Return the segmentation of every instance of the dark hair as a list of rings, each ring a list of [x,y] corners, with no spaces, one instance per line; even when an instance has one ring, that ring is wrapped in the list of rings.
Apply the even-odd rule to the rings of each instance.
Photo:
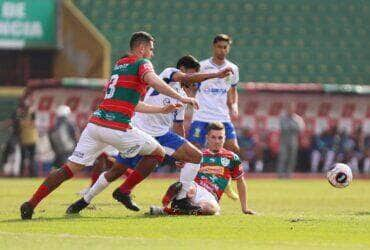
[[[194,70],[199,71],[200,67],[200,65],[197,59],[191,55],[188,55],[181,57],[178,61],[176,66],[178,70],[179,69],[181,68],[179,67],[183,67],[187,69],[196,69]]]
[[[210,123],[207,127],[207,133],[208,133],[212,130],[218,130],[216,131],[224,130],[225,128],[223,124],[224,123],[218,122],[214,122]]]
[[[141,43],[150,43],[148,42],[153,41],[154,42],[155,40],[152,35],[151,35],[148,33],[143,31],[139,31],[132,34],[130,41],[130,49],[132,49],[134,48]]]
[[[228,43],[230,45],[232,44],[232,40],[230,36],[225,34],[218,34],[215,38],[214,37],[213,44],[215,44],[220,41],[224,41]]]

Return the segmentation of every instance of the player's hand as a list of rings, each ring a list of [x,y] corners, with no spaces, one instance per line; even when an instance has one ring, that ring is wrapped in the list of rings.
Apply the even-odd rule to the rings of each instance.
[[[199,109],[199,105],[195,98],[189,97],[182,97],[180,101],[185,104],[189,104],[193,106],[195,109]]]
[[[162,111],[161,112],[162,114],[166,114],[171,113],[181,108],[182,106],[183,108],[183,104],[179,103],[175,104],[170,104],[162,107]]]
[[[244,209],[242,210],[244,214],[250,215],[254,215],[258,214],[254,211],[250,209]]]
[[[218,78],[224,78],[232,74],[233,74],[233,72],[232,68],[228,67],[224,69],[219,71],[217,74],[218,74]]]

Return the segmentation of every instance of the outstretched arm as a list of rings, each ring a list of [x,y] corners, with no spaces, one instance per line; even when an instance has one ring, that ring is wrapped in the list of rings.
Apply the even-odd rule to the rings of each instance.
[[[246,214],[250,214],[252,215],[256,213],[252,210],[248,208],[247,199],[247,187],[243,176],[241,176],[241,177],[237,179],[237,188],[241,205],[243,213]]]
[[[150,105],[140,101],[136,107],[135,108],[135,112],[146,113],[161,113],[165,114],[170,113],[176,110],[178,110],[181,106],[182,108],[182,104],[178,103],[179,104],[172,104],[164,106],[162,106]]]
[[[173,80],[176,82],[180,82],[186,85],[191,85],[189,84],[195,83],[202,82],[208,79],[217,78],[222,78],[226,77],[233,72],[231,68],[227,68],[214,73],[184,73],[180,71],[175,73],[173,76]]]
[[[158,75],[153,72],[148,72],[143,76],[143,80],[150,86],[157,90],[159,92],[163,94],[178,100],[184,103],[192,105],[196,108],[198,108],[198,104],[196,100],[193,98],[187,97],[183,97],[162,80]]]

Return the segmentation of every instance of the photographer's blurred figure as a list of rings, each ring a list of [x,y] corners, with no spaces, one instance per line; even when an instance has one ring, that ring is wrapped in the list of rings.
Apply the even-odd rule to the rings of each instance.
[[[278,160],[278,166],[277,170],[278,172],[279,178],[289,178],[294,169],[297,162],[297,156],[299,144],[299,139],[300,131],[304,131],[303,130],[305,126],[303,119],[299,115],[294,112],[294,108],[292,103],[288,103],[284,112],[280,118],[280,148]]]
[[[72,123],[68,119],[69,114],[70,116],[71,111],[69,107],[65,105],[62,105],[57,108],[56,115],[56,120],[55,125],[50,131],[50,142],[53,149],[55,153],[55,158],[53,166],[61,166],[65,162],[72,153],[76,144],[77,140],[75,130],[75,128]]]

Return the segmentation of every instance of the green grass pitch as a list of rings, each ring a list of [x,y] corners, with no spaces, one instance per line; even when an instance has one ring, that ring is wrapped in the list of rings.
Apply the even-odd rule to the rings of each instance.
[[[239,203],[223,197],[221,205],[223,214],[216,216],[198,217],[194,216],[164,217],[152,217],[144,215],[150,204],[159,204],[162,193],[173,180],[169,179],[148,179],[134,190],[135,199],[143,210],[137,213],[126,210],[111,198],[112,191],[119,183],[114,183],[93,202],[95,209],[88,209],[79,216],[66,217],[64,213],[68,205],[79,198],[75,193],[88,185],[88,179],[70,180],[39,205],[32,221],[21,221],[19,213],[19,205],[29,197],[42,180],[38,179],[0,179],[0,249],[176,249],[343,249],[370,249],[370,180],[356,180],[346,189],[336,189],[330,186],[325,179],[315,180],[276,180],[262,179],[248,180],[250,206],[259,212],[259,216],[248,216],[241,213]]]

